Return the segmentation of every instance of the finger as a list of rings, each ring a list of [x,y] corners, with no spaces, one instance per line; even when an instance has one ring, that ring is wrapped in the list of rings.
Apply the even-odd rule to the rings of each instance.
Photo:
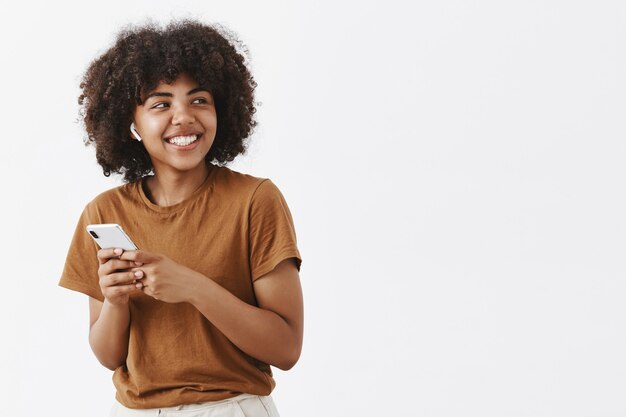
[[[97,253],[97,257],[98,259],[100,264],[102,264],[106,263],[109,259],[117,257],[123,253],[123,250],[119,248],[107,248],[105,249],[100,249]]]
[[[137,291],[141,290],[137,288],[135,284],[130,284],[126,285],[122,285],[113,287],[109,290],[107,294],[109,297],[117,295],[123,295],[132,293],[136,291]]]
[[[111,259],[107,262],[106,266],[110,268],[111,272],[116,271],[123,270],[127,270],[132,268],[136,268],[135,262],[131,261],[127,261],[118,259]]]
[[[135,267],[134,262],[128,261],[122,261],[118,259],[114,258],[110,258],[108,261],[100,266],[99,271],[100,275],[108,275],[117,272],[130,269]]]
[[[136,280],[140,279],[144,277],[143,271],[136,271],[132,272],[124,272],[109,274],[104,281],[106,287],[122,286],[131,284],[135,284]]]
[[[125,251],[120,257],[120,259],[125,260],[137,262],[143,264],[156,261],[159,258],[155,254],[142,250],[135,250],[133,251]]]
[[[155,300],[159,300],[158,296],[155,295],[153,291],[149,286],[145,285],[140,289],[144,294],[149,296],[155,299]]]

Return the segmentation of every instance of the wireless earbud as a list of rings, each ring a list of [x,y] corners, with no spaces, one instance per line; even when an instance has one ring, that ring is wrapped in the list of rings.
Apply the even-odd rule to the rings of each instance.
[[[132,135],[139,141],[143,141],[142,140],[135,127],[134,122],[132,122],[130,126],[130,130]]]

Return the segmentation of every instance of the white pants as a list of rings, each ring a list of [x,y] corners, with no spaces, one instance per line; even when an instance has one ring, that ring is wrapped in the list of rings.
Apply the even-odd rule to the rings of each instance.
[[[224,417],[280,417],[271,396],[261,396],[249,394],[244,394],[224,400],[193,404],[170,407],[147,409],[131,409],[124,406],[116,401],[112,408],[110,417]]]

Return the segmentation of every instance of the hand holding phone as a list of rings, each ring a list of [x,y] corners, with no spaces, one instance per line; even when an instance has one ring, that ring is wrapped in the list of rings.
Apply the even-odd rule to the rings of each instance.
[[[112,305],[123,305],[128,303],[130,293],[141,291],[142,284],[136,281],[144,277],[143,271],[133,271],[132,268],[142,265],[131,261],[122,260],[118,259],[122,252],[116,253],[115,251],[121,249],[125,251],[137,250],[137,247],[118,224],[91,224],[86,227],[87,231],[94,240],[102,249],[98,253],[98,260],[100,265],[98,271],[100,286],[103,295]]]

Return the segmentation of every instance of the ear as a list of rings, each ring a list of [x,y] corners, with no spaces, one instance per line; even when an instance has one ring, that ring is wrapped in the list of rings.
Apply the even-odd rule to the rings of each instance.
[[[134,122],[132,122],[130,126],[130,131],[133,136],[139,141],[141,142],[142,140],[140,136],[135,127]]]

